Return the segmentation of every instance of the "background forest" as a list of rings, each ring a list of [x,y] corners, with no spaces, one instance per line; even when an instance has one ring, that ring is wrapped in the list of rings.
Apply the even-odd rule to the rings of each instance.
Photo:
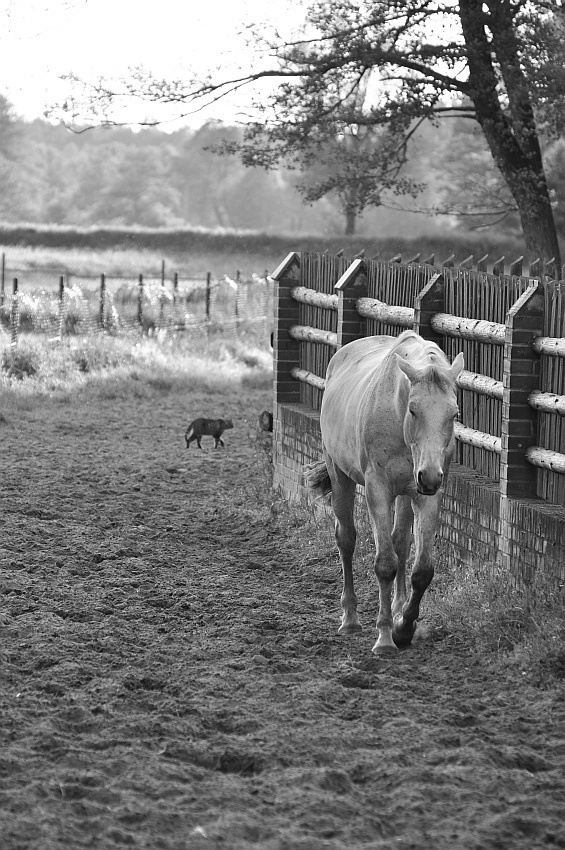
[[[154,128],[135,131],[126,127],[99,128],[77,133],[44,120],[25,121],[17,116],[7,99],[0,95],[0,220],[6,223],[24,222],[49,225],[237,228],[284,234],[308,233],[328,237],[344,234],[347,223],[342,200],[334,192],[313,203],[306,204],[296,185],[316,181],[320,176],[280,167],[269,170],[245,167],[237,156],[220,156],[210,148],[241,139],[242,129],[210,121],[198,129],[183,128],[170,133]],[[422,190],[417,195],[383,192],[381,206],[366,208],[353,224],[357,236],[386,237],[482,233],[514,240],[520,238],[520,227],[510,196],[492,162],[479,129],[471,122],[454,118],[434,125],[426,121],[412,137],[405,175]],[[556,199],[565,197],[565,140],[560,139],[546,151],[547,173],[555,202],[555,215],[560,236],[565,238],[565,210]]]

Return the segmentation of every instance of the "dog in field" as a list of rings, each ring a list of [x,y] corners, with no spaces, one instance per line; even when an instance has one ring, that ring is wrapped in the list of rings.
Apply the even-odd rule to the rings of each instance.
[[[198,418],[190,423],[185,433],[186,448],[189,448],[191,442],[196,440],[198,448],[202,448],[200,439],[204,436],[211,436],[214,440],[214,449],[220,445],[225,448],[225,444],[222,439],[222,435],[225,431],[234,427],[231,419],[220,419]]]

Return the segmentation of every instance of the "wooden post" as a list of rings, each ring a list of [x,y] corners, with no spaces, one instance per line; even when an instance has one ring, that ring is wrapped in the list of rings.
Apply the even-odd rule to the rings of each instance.
[[[534,498],[537,494],[536,489],[537,475],[536,468],[527,462],[525,455],[528,448],[537,444],[537,412],[528,404],[528,397],[533,390],[539,389],[540,356],[532,349],[532,342],[536,336],[541,336],[543,332],[544,297],[542,287],[535,282],[520,297],[509,311],[506,318],[506,333],[504,351],[503,395],[501,440],[502,446],[500,478],[502,496],[514,498]]]
[[[178,272],[174,272],[173,283],[173,306],[176,310],[178,295]]]
[[[205,301],[205,310],[206,332],[209,336],[210,328],[210,316],[211,308],[210,310],[211,300],[211,272],[207,272],[206,284]]]
[[[337,328],[338,348],[356,339],[365,335],[366,320],[357,312],[356,305],[358,299],[367,296],[367,282],[366,265],[364,259],[356,259],[343,274],[334,287],[338,297],[338,323]]]
[[[274,272],[271,276],[275,283],[274,326],[274,394],[276,403],[298,403],[300,399],[300,384],[290,375],[292,367],[300,367],[300,342],[289,336],[289,329],[294,325],[299,324],[299,303],[292,298],[291,290],[300,284],[300,256],[295,252],[291,252]]]
[[[59,341],[61,341],[64,335],[65,315],[65,280],[64,276],[59,276],[59,293],[58,298],[59,306],[58,304],[59,312]]]
[[[5,299],[5,253],[2,251],[1,260],[0,288],[0,308],[4,307]]]
[[[161,328],[164,326],[164,316],[165,294],[165,260],[162,260],[161,267],[161,281],[159,293],[159,314],[158,327]]]
[[[505,263],[505,256],[502,256],[493,264],[492,275],[500,277],[502,275],[504,275]]]
[[[553,280],[557,279],[557,265],[554,257],[549,260],[544,262],[544,275],[549,278]]]
[[[477,272],[482,272],[486,273],[487,271],[488,253],[487,253],[477,261]]]
[[[100,327],[105,330],[106,322],[106,287],[105,274],[102,272],[100,282],[100,310],[99,315]]]
[[[427,340],[435,342],[443,349],[444,345],[444,340],[442,335],[433,330],[430,322],[434,314],[445,312],[445,280],[443,274],[437,273],[431,277],[429,281],[415,299],[414,322],[413,330]]]
[[[510,276],[518,276],[518,277],[522,276],[523,270],[523,256],[520,256],[514,261],[510,264],[510,271],[509,269]]]
[[[138,280],[138,289],[137,318],[138,324],[143,328],[143,312],[144,290],[143,276],[144,275],[140,274]]]
[[[13,278],[13,292],[10,315],[10,321],[11,343],[12,346],[16,346],[18,341],[19,323],[20,314],[19,305],[18,278]]]

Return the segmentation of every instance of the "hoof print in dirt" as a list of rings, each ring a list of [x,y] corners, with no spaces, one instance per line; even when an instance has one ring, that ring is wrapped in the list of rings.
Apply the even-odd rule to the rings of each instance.
[[[264,765],[264,760],[260,757],[253,754],[245,753],[241,753],[228,750],[221,754],[216,764],[216,770],[222,773],[231,774],[235,774],[243,776],[251,776],[262,772]]]
[[[371,677],[365,673],[359,672],[354,672],[343,675],[338,678],[338,682],[344,687],[349,688],[356,688],[364,690],[374,689],[375,685]]]

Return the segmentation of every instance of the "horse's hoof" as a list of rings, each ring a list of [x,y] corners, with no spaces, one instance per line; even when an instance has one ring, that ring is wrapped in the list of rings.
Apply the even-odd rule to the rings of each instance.
[[[373,654],[379,657],[394,657],[399,653],[398,647],[394,645],[386,644],[379,645],[377,642],[372,649]]]
[[[347,635],[362,632],[362,627],[360,623],[353,623],[349,624],[342,624],[338,630],[338,635]]]
[[[392,637],[395,643],[398,648],[405,648],[411,644],[416,630],[417,623],[415,622],[407,624],[404,624],[402,616],[397,618],[392,631]]]

